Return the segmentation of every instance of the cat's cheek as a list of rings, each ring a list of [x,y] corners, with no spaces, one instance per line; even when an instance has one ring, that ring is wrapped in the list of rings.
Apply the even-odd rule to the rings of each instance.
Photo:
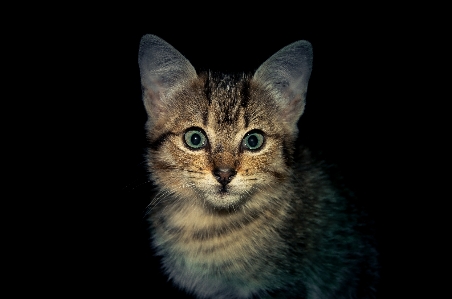
[[[195,151],[188,149],[185,145],[180,142],[173,142],[166,148],[162,149],[163,155],[162,153],[162,158],[169,163],[173,163],[173,168],[180,170],[183,170],[191,172],[203,172],[207,169],[212,168],[208,159],[207,158],[204,150]]]
[[[245,178],[252,178],[265,176],[274,172],[275,171],[281,170],[285,167],[281,156],[274,154],[270,154],[266,154],[258,155],[249,155],[248,157],[244,157],[242,162],[242,166],[240,171]]]

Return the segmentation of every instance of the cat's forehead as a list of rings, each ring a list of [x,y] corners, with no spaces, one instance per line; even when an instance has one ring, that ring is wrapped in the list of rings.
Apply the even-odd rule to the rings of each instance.
[[[236,125],[244,121],[245,114],[249,99],[249,78],[244,75],[240,76],[234,75],[215,74],[209,73],[204,79],[204,93],[208,103],[208,123],[212,125],[216,124],[222,127],[230,125]]]
[[[183,131],[190,127],[199,127],[212,133],[221,133],[221,136],[232,136],[243,134],[253,129],[259,129],[265,131],[276,121],[274,113],[277,109],[273,102],[269,99],[266,99],[269,95],[253,82],[250,75],[244,74],[201,73],[190,88],[182,90],[175,98],[173,112],[178,112],[171,115],[175,116],[164,126],[170,129],[177,128],[177,131]],[[220,138],[220,134],[216,137]]]
[[[224,102],[225,100],[230,101],[232,105],[241,104],[243,107],[245,103],[241,103],[242,100],[245,100],[248,95],[249,91],[249,85],[250,79],[248,75],[244,74],[231,74],[215,73],[209,72],[200,76],[200,78],[203,82],[205,95],[211,104],[213,100],[217,100],[214,102]]]

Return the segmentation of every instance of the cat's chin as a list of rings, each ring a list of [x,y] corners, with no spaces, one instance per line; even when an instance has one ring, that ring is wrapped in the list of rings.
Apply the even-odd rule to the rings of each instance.
[[[241,194],[230,190],[219,189],[208,193],[205,198],[206,202],[213,208],[218,209],[228,209],[236,207],[242,203],[245,199]]]

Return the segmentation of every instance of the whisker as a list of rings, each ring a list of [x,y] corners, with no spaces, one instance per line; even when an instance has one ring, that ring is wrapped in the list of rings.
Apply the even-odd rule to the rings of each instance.
[[[127,191],[131,192],[140,187],[147,184],[152,182],[152,180],[149,180],[142,182],[138,184],[132,183],[131,183],[127,185],[122,188],[122,191]]]
[[[167,198],[176,192],[172,191],[164,190],[166,191],[160,191],[152,200],[147,206],[145,209],[145,212],[143,218],[144,218],[149,215],[153,208],[159,204],[162,200]]]

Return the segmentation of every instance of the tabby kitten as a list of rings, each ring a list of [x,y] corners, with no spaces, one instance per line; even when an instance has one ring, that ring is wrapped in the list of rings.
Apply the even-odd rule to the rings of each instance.
[[[308,41],[297,41],[283,48],[261,65],[253,75],[198,74],[188,60],[169,44],[154,35],[145,35],[140,42],[139,61],[144,105],[148,115],[146,127],[149,146],[147,161],[151,179],[157,187],[157,192],[149,207],[149,220],[152,230],[152,244],[162,259],[164,271],[176,285],[199,298],[374,298],[375,267],[376,263],[375,250],[368,239],[358,232],[359,223],[357,214],[352,213],[341,191],[336,190],[319,163],[312,159],[308,149],[294,150],[298,132],[297,123],[304,110],[306,93],[312,65],[312,47]]]

